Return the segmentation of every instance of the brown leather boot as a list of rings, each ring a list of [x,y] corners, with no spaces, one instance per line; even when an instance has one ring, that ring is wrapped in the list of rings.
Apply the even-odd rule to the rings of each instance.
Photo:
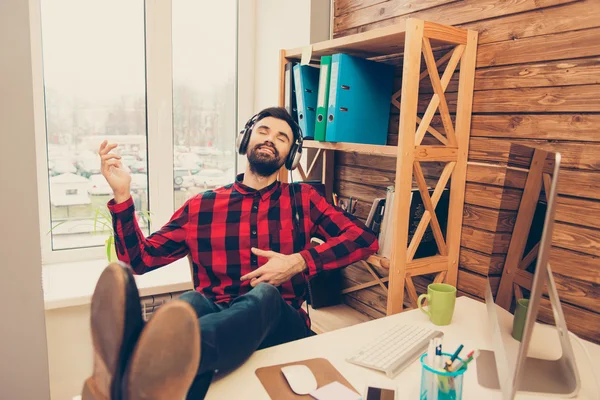
[[[200,359],[200,329],[196,313],[189,303],[179,300],[172,300],[159,308],[149,320],[143,330],[129,361],[123,380],[122,400],[180,400],[184,399],[198,371]]]
[[[119,262],[109,264],[102,273],[96,285],[91,304],[91,329],[94,351],[94,366],[93,375],[85,381],[82,393],[82,400],[121,400],[121,382],[128,360],[142,329],[144,324],[138,290],[130,267],[123,263]]]

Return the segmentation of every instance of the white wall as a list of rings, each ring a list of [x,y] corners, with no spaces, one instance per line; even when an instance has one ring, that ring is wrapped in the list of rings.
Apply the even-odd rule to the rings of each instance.
[[[329,22],[330,0],[255,0],[256,4],[255,54],[254,79],[255,88],[254,103],[255,112],[270,106],[277,105],[279,93],[279,78],[280,74],[279,53],[281,49],[298,47],[329,39]]]
[[[68,307],[46,311],[46,324],[47,334],[51,400],[70,400],[76,395],[80,394],[84,381],[93,373],[93,348],[90,324],[90,313],[91,305]]]
[[[251,115],[267,107],[278,105],[279,91],[280,67],[279,53],[281,49],[300,47],[329,39],[330,35],[330,16],[331,0],[252,0],[254,7],[253,23],[254,35],[253,45],[254,54],[248,58],[249,64],[240,59],[240,79],[252,79],[252,82],[240,81],[240,105],[238,118],[241,128]],[[241,155],[238,159],[238,171],[243,172],[246,164],[246,157]],[[252,104],[248,104],[249,98],[243,88],[253,89]],[[253,75],[248,75],[245,67],[253,71]],[[306,168],[306,155],[301,162]]]
[[[2,275],[0,282],[0,399],[30,399],[43,400],[50,399],[45,321],[41,275],[41,255],[37,190],[30,31],[28,2],[21,0],[1,0],[0,6],[0,219],[3,228],[0,235],[0,248]]]
[[[255,83],[254,104],[255,112],[267,107],[278,105],[280,69],[279,58],[280,49],[303,46],[310,43],[310,1],[302,0],[256,0],[255,65],[255,72],[254,79]]]

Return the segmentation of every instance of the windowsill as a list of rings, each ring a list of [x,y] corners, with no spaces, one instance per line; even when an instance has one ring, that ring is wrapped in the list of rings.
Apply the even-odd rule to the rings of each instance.
[[[97,281],[107,264],[106,260],[85,261],[45,265],[42,268],[42,279],[44,295],[45,310],[49,310],[90,304]],[[193,289],[188,259],[183,258],[171,264],[154,271],[135,276],[136,284],[139,290],[140,297]]]

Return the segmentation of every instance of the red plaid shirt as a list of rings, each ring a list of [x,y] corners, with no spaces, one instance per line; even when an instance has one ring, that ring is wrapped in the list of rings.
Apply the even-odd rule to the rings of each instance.
[[[361,221],[328,203],[314,188],[306,184],[294,184],[294,188],[299,216],[299,227],[294,222],[291,185],[277,181],[259,191],[242,184],[243,175],[239,175],[234,184],[201,193],[191,198],[174,214],[169,222],[158,231],[146,238],[136,221],[132,199],[117,205],[112,199],[107,205],[113,217],[116,249],[119,260],[128,263],[137,274],[142,274],[170,263],[189,254],[193,265],[194,286],[196,290],[215,302],[227,302],[251,290],[250,281],[241,282],[240,277],[263,265],[268,259],[251,254],[251,247],[287,254],[300,253],[308,265],[308,273],[298,274],[278,288],[284,299],[296,309],[300,308],[306,293],[306,278],[321,271],[345,266],[365,258],[377,251],[378,244],[375,236]],[[327,242],[314,247],[309,243],[313,236],[321,237]]]

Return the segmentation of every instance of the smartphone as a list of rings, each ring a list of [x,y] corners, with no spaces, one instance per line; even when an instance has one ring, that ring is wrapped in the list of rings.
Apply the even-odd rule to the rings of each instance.
[[[366,400],[396,400],[396,395],[397,391],[393,388],[386,388],[370,385],[366,387],[364,398]]]

